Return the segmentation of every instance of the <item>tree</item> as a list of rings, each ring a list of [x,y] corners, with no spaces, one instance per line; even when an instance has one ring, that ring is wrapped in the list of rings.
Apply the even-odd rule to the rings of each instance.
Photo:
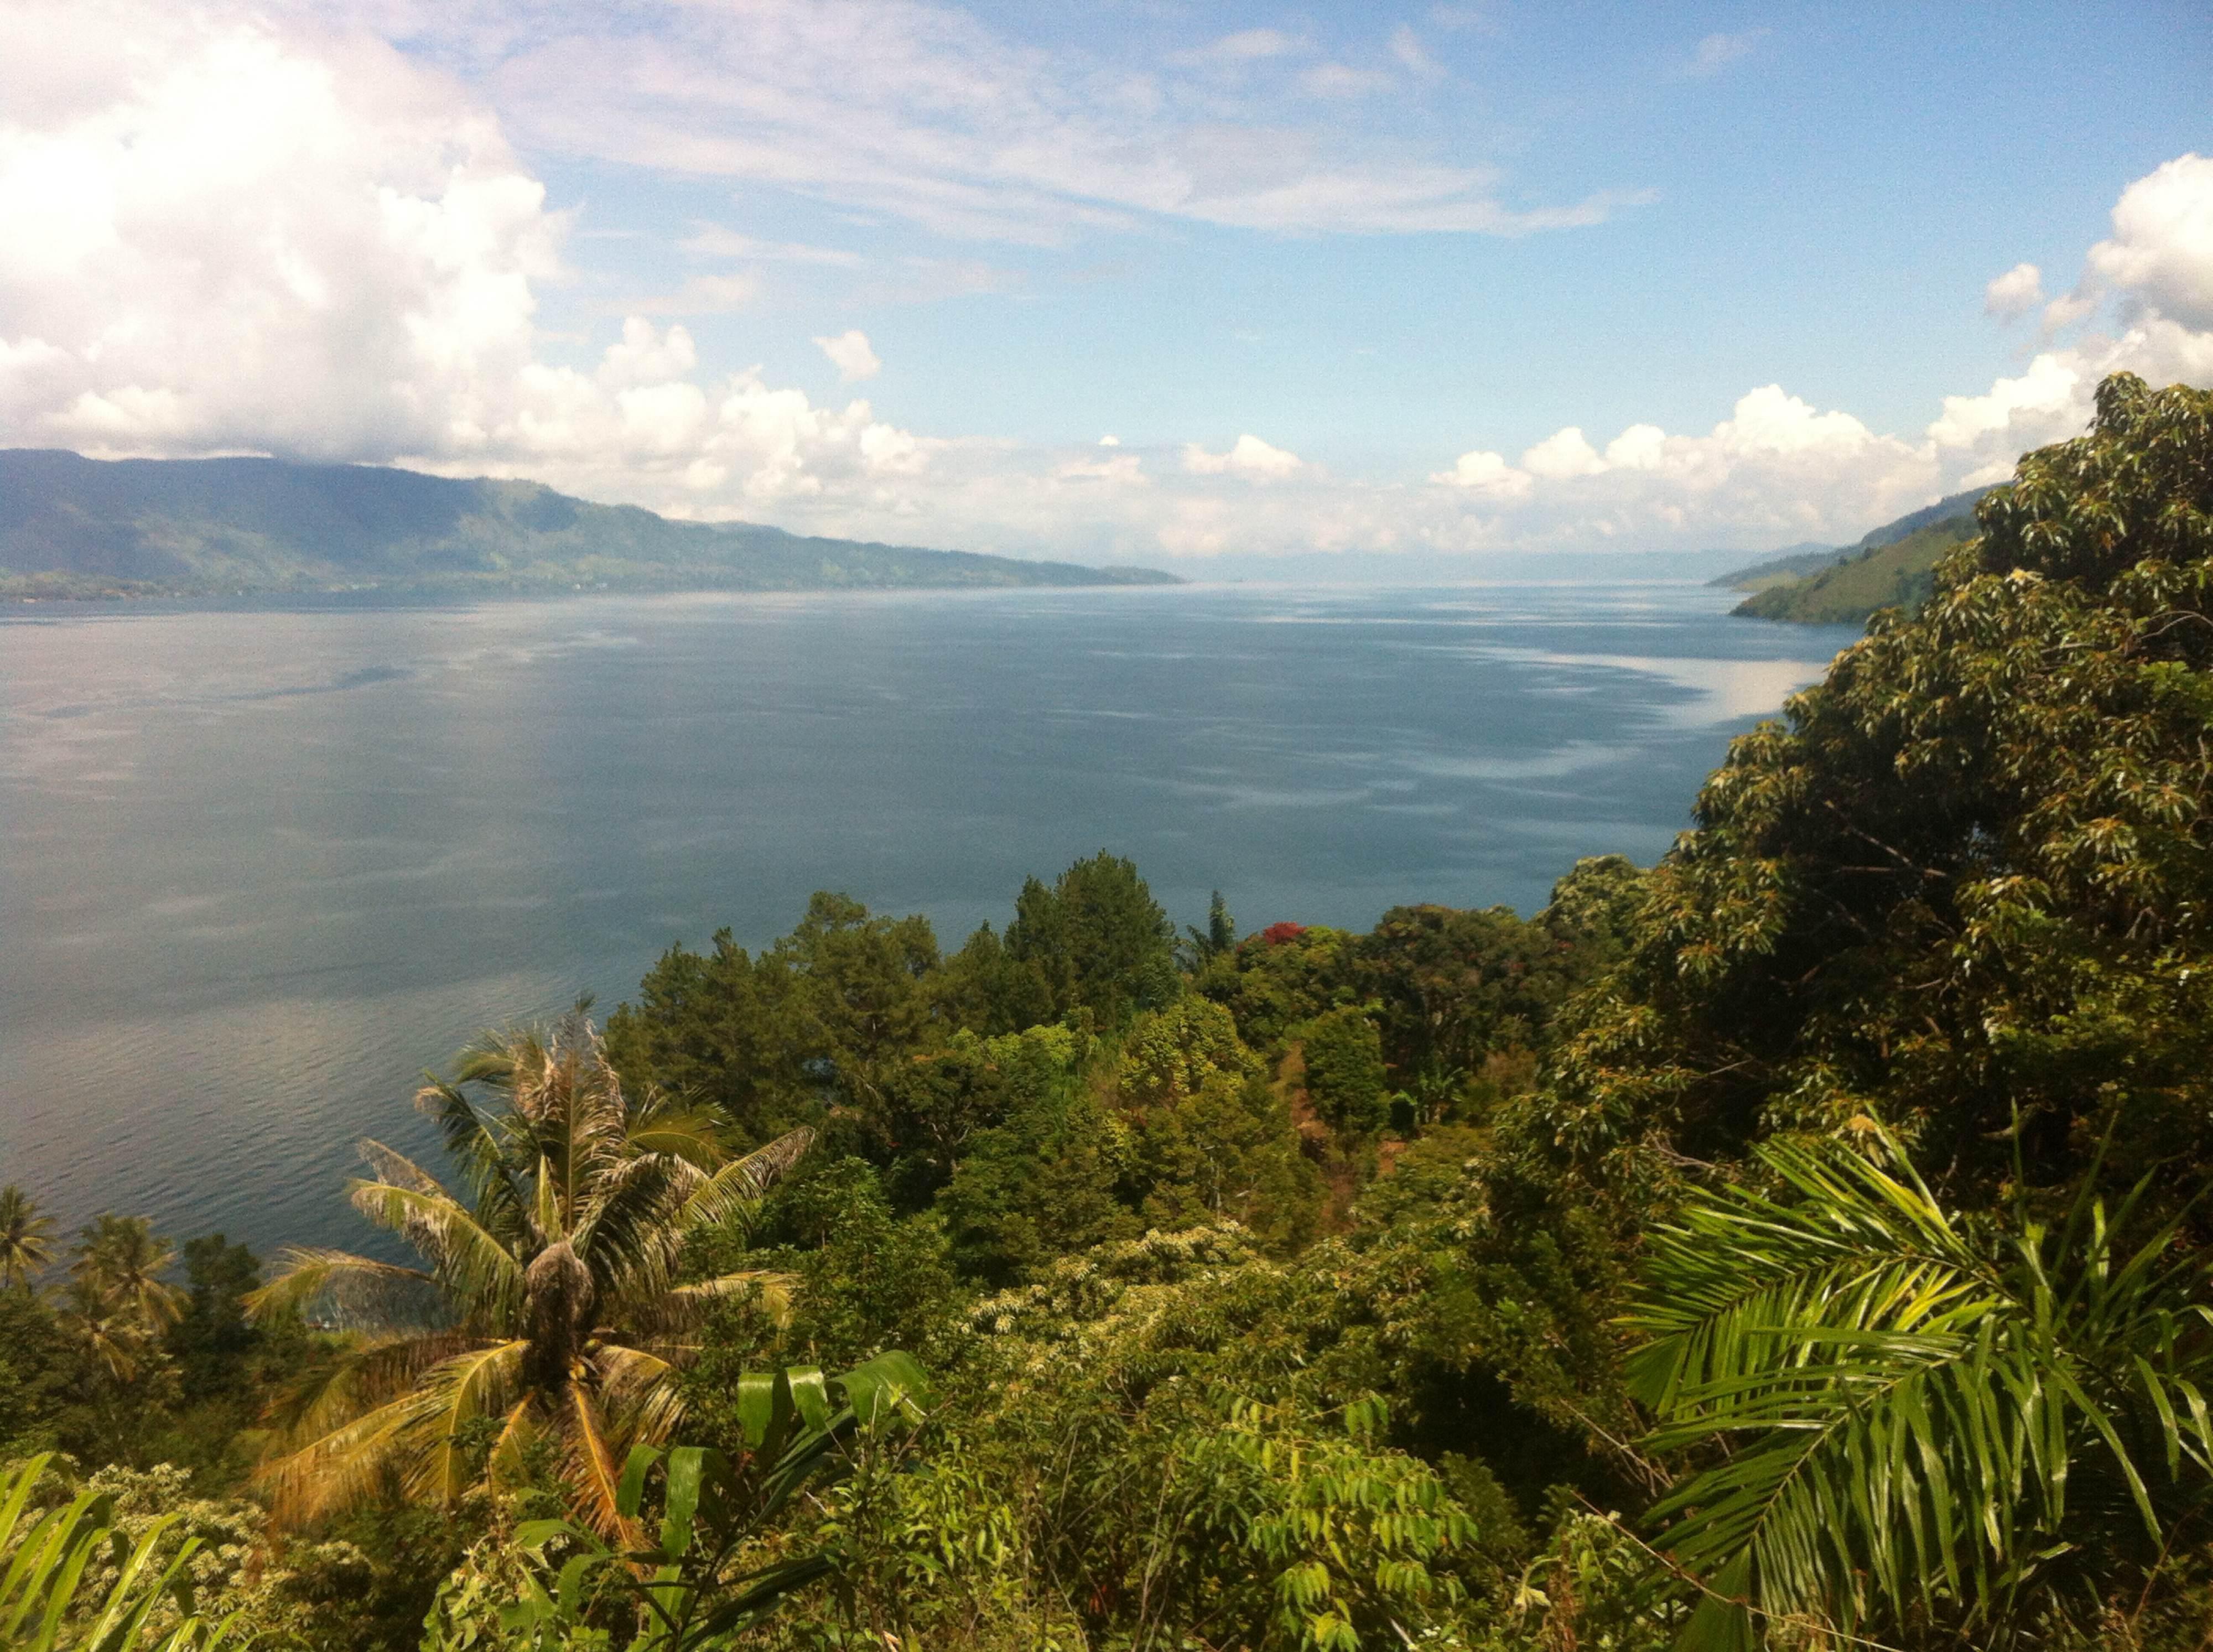
[[[607,1041],[617,1067],[637,1082],[654,1082],[722,1108],[752,1144],[802,1123],[819,1122],[826,1109],[840,1106],[878,1106],[883,1079],[908,1050],[930,1035],[937,1009],[931,990],[942,960],[927,918],[879,917],[844,895],[817,891],[794,930],[754,957],[735,945],[729,930],[718,930],[706,955],[674,946],[643,978],[638,1004],[621,1006],[609,1021]]]
[[[1914,616],[1887,611],[1785,714],[1739,740],[1699,795],[1698,826],[1649,875],[1612,990],[1579,1004],[1531,1130],[1594,1188],[1663,1180],[1684,1157],[1713,1161],[1776,1128],[1832,1131],[1868,1112],[1899,1131],[1938,1178],[1992,1192],[2019,1162],[2033,1180],[2064,1184],[2110,1116],[2122,1119],[2106,1172],[2122,1186],[2162,1160],[2213,1165],[2213,773],[2205,747],[2213,701],[2213,393],[2179,386],[2156,392],[2124,374],[2102,384],[2088,434],[2023,456],[2014,479],[1978,504],[1982,533],[1940,563],[1931,598]]]
[[[71,1276],[77,1287],[155,1335],[165,1330],[182,1314],[186,1293],[159,1277],[176,1262],[175,1249],[154,1234],[149,1219],[103,1213],[82,1229],[79,1242],[72,1248]]]
[[[1628,1325],[1647,1339],[1630,1362],[1633,1387],[1660,1418],[1649,1446],[1663,1452],[1722,1448],[1657,1508],[1658,1544],[1707,1591],[1680,1643],[1688,1652],[1757,1644],[1754,1619],[1808,1633],[1894,1637],[1933,1626],[1957,1644],[2002,1649],[2069,1623],[2093,1637],[2117,1589],[2141,1612],[2177,1539],[2200,1543],[2213,1496],[2213,1316],[2206,1289],[2213,1266],[2168,1224],[2143,1228],[2141,1191],[2108,1210],[2091,1178],[2059,1222],[2047,1226],[2018,1199],[2002,1223],[1975,1223],[1943,1207],[1889,1137],[1876,1135],[1868,1158],[1841,1144],[1762,1144],[1755,1157],[1779,1186],[1777,1198],[1740,1186],[1698,1196],[1651,1237],[1643,1293]]]
[[[168,1334],[170,1351],[177,1357],[185,1393],[196,1399],[241,1386],[246,1359],[256,1344],[257,1329],[247,1321],[245,1303],[261,1283],[259,1265],[247,1247],[229,1243],[220,1233],[188,1240],[184,1248],[188,1296],[183,1313]]]
[[[1258,1075],[1262,1066],[1239,1038],[1230,1013],[1208,999],[1187,994],[1165,1008],[1142,1015],[1132,1025],[1125,1041],[1116,1077],[1119,1100],[1125,1108],[1137,1109],[1181,1101],[1195,1095],[1217,1076],[1239,1082]]]
[[[1194,972],[1203,969],[1214,960],[1235,950],[1237,940],[1235,926],[1222,890],[1212,891],[1206,928],[1186,927],[1190,960]]]
[[[27,1289],[31,1280],[52,1262],[52,1219],[40,1214],[35,1202],[15,1184],[0,1187],[0,1284],[16,1289]]]
[[[1390,1104],[1385,1089],[1386,1074],[1381,1039],[1375,1021],[1361,1009],[1349,1007],[1331,1011],[1306,1024],[1302,1032],[1306,1088],[1318,1113],[1338,1131],[1351,1136],[1368,1136],[1381,1131],[1390,1119]]]
[[[438,1124],[466,1194],[458,1198],[418,1166],[377,1142],[362,1144],[374,1174],[349,1185],[354,1207],[415,1248],[425,1265],[415,1269],[338,1251],[291,1249],[277,1277],[249,1299],[255,1314],[324,1306],[363,1334],[290,1407],[285,1452],[263,1471],[284,1516],[296,1519],[346,1504],[392,1472],[413,1497],[450,1502],[482,1474],[512,1467],[535,1441],[551,1442],[581,1517],[614,1532],[620,1456],[629,1442],[664,1440],[683,1413],[678,1372],[697,1355],[696,1330],[716,1305],[743,1294],[781,1291],[782,1278],[750,1271],[682,1283],[687,1242],[752,1209],[769,1183],[804,1154],[813,1135],[798,1130],[742,1158],[725,1161],[706,1119],[680,1112],[661,1092],[626,1094],[582,1009],[552,1029],[489,1035],[462,1055],[452,1080],[427,1084],[417,1101]]]
[[[1277,1057],[1297,1025],[1335,1007],[1359,1002],[1362,995],[1351,978],[1356,937],[1332,927],[1278,924],[1245,937],[1228,953],[1216,956],[1198,975],[1193,986],[1202,995],[1230,1010],[1241,1038],[1253,1050]]]
[[[1173,924],[1153,898],[1132,862],[1101,851],[1070,867],[1050,888],[1033,877],[1026,881],[1003,940],[1007,954],[1035,970],[1046,984],[1055,1016],[1086,1009],[1100,1031],[1118,1030],[1140,1011],[1166,1004],[1180,989]]]

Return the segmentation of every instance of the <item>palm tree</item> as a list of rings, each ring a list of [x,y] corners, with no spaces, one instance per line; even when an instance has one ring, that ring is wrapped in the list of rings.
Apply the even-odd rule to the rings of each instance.
[[[61,1322],[94,1362],[117,1386],[131,1384],[149,1368],[149,1360],[158,1368],[160,1358],[159,1332],[122,1300],[105,1293],[83,1278],[72,1279],[62,1299]]]
[[[497,1476],[535,1439],[553,1442],[579,1515],[600,1530],[617,1533],[619,1467],[629,1444],[665,1441],[682,1412],[677,1372],[698,1353],[698,1332],[716,1304],[753,1292],[782,1307],[783,1276],[742,1271],[685,1283],[680,1273],[688,1241],[747,1211],[812,1143],[812,1131],[797,1130],[740,1159],[725,1157],[705,1117],[683,1113],[660,1093],[626,1096],[582,1006],[552,1029],[488,1035],[463,1053],[452,1080],[429,1082],[416,1101],[438,1125],[466,1195],[459,1198],[407,1158],[372,1140],[361,1147],[373,1174],[349,1184],[354,1207],[419,1253],[419,1269],[333,1250],[290,1250],[275,1280],[248,1299],[256,1315],[321,1306],[361,1333],[321,1381],[290,1407],[288,1449],[264,1469],[283,1518],[307,1518],[357,1498],[393,1472],[412,1497],[449,1502],[487,1471]]]
[[[154,1234],[149,1218],[103,1213],[81,1230],[80,1239],[72,1250],[71,1275],[82,1297],[104,1304],[112,1314],[137,1323],[149,1332],[157,1334],[177,1321],[187,1299],[186,1291],[159,1278],[176,1262],[175,1249]]]
[[[1945,1210],[1893,1142],[1878,1131],[1874,1153],[1768,1143],[1757,1155],[1783,1194],[1774,1200],[1741,1187],[1694,1198],[1679,1222],[1652,1237],[1643,1300],[1626,1323],[1647,1338],[1629,1362],[1632,1390],[1658,1414],[1654,1448],[1693,1452],[1709,1462],[1659,1505],[1657,1545],[1706,1596],[1677,1644],[1687,1650],[1760,1645],[1763,1625],[1820,1644],[1871,1632],[1997,1649],[2070,1621],[2094,1634],[2121,1590],[2137,1613],[2156,1597],[2168,1558],[2204,1543],[2213,1506],[2213,1310],[2207,1303],[2213,1260],[2140,1217],[2142,1189],[2110,1210],[2095,1194],[2095,1167],[2058,1226],[2037,1221],[2023,1199],[1999,1216],[1971,1219]]]
[[[48,1265],[52,1253],[50,1239],[52,1220],[40,1214],[35,1202],[15,1184],[0,1187],[0,1284],[16,1289],[27,1289],[30,1280]]]

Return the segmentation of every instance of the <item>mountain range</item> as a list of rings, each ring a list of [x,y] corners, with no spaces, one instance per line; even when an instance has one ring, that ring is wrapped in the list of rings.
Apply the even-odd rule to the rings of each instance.
[[[360,589],[541,593],[570,589],[780,589],[1107,585],[1179,583],[1167,573],[810,537],[756,524],[680,522],[639,508],[586,503],[533,482],[448,479],[390,467],[301,463],[272,458],[94,460],[65,450],[0,449],[0,597],[223,594]]]

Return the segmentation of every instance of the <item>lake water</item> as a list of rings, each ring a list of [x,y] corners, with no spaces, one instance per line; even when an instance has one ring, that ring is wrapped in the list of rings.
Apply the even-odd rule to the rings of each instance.
[[[219,1228],[255,1245],[363,1241],[339,1190],[363,1133],[430,1153],[411,1089],[480,1026],[552,1013],[586,990],[612,1008],[663,948],[729,925],[750,946],[789,930],[818,887],[932,918],[949,944],[985,918],[1003,924],[1020,882],[1104,847],[1132,857],[1178,922],[1200,922],[1217,887],[1246,930],[1285,918],[1364,927],[1400,901],[1535,907],[1576,856],[1619,850],[1646,863],[1665,850],[1728,739],[1819,674],[1852,633],[1728,619],[1728,593],[1656,585],[1384,590],[1234,588],[812,596],[702,595],[420,607],[288,604],[216,610],[57,605],[12,609],[0,626],[0,1169],[72,1223],[102,1208],[152,1214],[175,1237]]]

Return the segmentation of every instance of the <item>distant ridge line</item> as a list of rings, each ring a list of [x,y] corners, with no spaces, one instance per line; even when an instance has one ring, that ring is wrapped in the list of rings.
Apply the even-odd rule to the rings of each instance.
[[[533,482],[444,478],[395,467],[246,457],[185,460],[95,460],[64,449],[0,448],[0,598],[249,594],[341,591],[552,593],[564,590],[796,590],[1170,584],[1183,582],[1164,570],[1082,564],[803,535],[762,524],[680,522],[634,505],[599,505]]]

